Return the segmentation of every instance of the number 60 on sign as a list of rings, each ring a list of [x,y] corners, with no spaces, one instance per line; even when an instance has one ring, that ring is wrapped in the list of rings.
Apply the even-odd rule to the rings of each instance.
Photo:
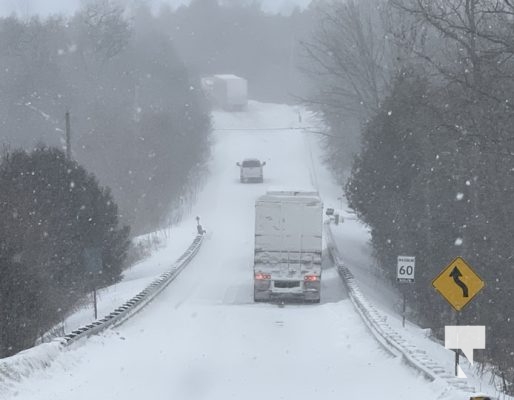
[[[409,256],[398,256],[397,269],[397,281],[400,283],[412,283],[416,280],[414,278],[415,276],[415,257]]]

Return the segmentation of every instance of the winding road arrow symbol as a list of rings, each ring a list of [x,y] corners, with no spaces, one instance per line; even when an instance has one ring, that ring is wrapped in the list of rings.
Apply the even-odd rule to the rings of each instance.
[[[465,283],[460,280],[460,277],[462,277],[462,274],[459,269],[455,266],[449,276],[453,278],[454,282],[462,289],[463,293],[463,297],[468,297],[468,288]]]

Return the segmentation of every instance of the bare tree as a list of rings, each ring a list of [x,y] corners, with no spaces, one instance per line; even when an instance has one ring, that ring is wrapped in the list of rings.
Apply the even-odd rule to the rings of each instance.
[[[102,64],[113,58],[123,50],[127,45],[131,34],[131,30],[129,22],[125,16],[125,8],[112,0],[94,0],[85,4],[81,14],[86,30],[86,36],[88,39],[93,56]]]
[[[302,44],[310,61],[306,70],[318,81],[320,89],[318,95],[311,99],[312,103],[321,105],[323,109],[348,112],[364,118],[377,111],[384,96],[388,90],[393,62],[384,21],[380,14],[384,4],[368,1],[355,2],[352,0],[345,3],[333,2],[328,5],[323,5],[318,8],[319,18],[318,26],[311,40]]]
[[[429,32],[423,36],[423,43],[419,42],[413,48],[413,53],[428,64],[445,79],[456,83],[474,91],[479,95],[504,103],[506,99],[494,92],[495,86],[490,83],[496,83],[502,86],[504,82],[510,82],[514,76],[513,62],[514,48],[512,41],[512,34],[514,11],[506,2],[497,0],[491,1],[467,0],[391,0],[391,5],[410,18],[412,30]],[[398,45],[404,46],[405,42],[396,31],[395,36]]]
[[[347,2],[333,1],[319,4],[316,9],[317,17],[317,27],[309,41],[302,42],[305,58],[303,69],[312,79],[316,86],[314,93],[306,100],[307,104],[322,115],[329,132],[326,139],[328,159],[336,174],[344,181],[351,160],[360,148],[360,137],[363,124],[379,111],[381,103],[390,89],[390,79],[394,73],[395,57],[391,46],[392,42],[387,34],[389,14],[384,2],[371,0],[355,1],[351,0]]]

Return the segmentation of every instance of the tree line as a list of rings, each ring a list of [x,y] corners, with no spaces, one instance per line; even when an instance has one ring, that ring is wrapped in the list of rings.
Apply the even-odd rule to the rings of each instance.
[[[287,14],[270,14],[262,10],[258,1],[242,0],[229,1],[207,0],[192,0],[188,6],[182,6],[175,10],[168,6],[163,6],[157,17],[157,22],[163,31],[171,37],[179,54],[190,71],[203,75],[230,73],[242,76],[247,79],[250,98],[261,101],[294,103],[307,95],[309,88],[309,82],[301,71],[303,61],[300,42],[310,35],[314,22],[314,5],[302,10],[296,7]]]
[[[331,162],[343,181],[350,159],[344,148],[351,134],[343,125],[345,119],[352,119],[361,135],[361,148],[353,159],[345,190],[350,205],[371,229],[372,241],[378,264],[393,282],[396,278],[396,256],[401,255],[416,255],[416,282],[406,290],[413,317],[442,337],[445,325],[456,323],[456,315],[431,286],[430,281],[457,256],[462,256],[486,282],[486,289],[460,313],[460,323],[487,326],[487,347],[476,357],[505,377],[504,388],[512,394],[514,378],[513,299],[514,268],[513,225],[509,222],[514,216],[514,138],[513,134],[514,110],[513,6],[507,1],[481,2],[477,0],[392,0],[380,2],[350,2],[323,7],[319,13],[319,24],[314,37],[305,47],[313,60],[312,68],[323,73],[318,75],[319,91],[311,102],[324,116],[331,136],[328,140]]]
[[[156,17],[144,5],[128,10],[112,0],[96,0],[85,4],[76,14],[68,18],[57,16],[42,20],[35,18],[23,22],[13,17],[0,19],[0,60],[2,97],[0,101],[0,124],[3,134],[3,141],[14,147],[29,149],[39,142],[60,147],[64,144],[64,114],[70,110],[72,134],[71,143],[73,157],[97,176],[101,183],[111,188],[124,222],[131,225],[134,233],[146,232],[169,222],[173,204],[181,204],[194,195],[196,180],[209,154],[208,135],[210,128],[209,106],[204,101],[198,77],[189,73],[177,53],[170,37],[158,27]]]
[[[38,18],[22,21],[12,17],[0,19],[0,123],[1,139],[5,149],[0,158],[0,221],[0,357],[8,356],[33,345],[37,339],[82,304],[93,286],[100,287],[113,284],[121,279],[131,235],[140,234],[170,223],[174,211],[192,201],[209,154],[210,115],[197,76],[190,74],[177,54],[171,39],[157,27],[156,17],[144,6],[129,10],[110,0],[87,1],[75,15],[68,18],[57,16],[42,20]],[[64,155],[65,142],[64,119],[67,110],[71,115],[71,159]],[[91,263],[101,265],[101,275],[91,272]]]

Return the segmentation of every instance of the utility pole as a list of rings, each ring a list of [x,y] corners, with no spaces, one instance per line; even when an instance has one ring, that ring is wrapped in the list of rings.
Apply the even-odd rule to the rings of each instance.
[[[405,289],[402,291],[403,295],[403,299],[402,316],[402,327],[405,328],[406,314],[406,293]]]
[[[65,116],[66,146],[66,156],[68,160],[71,160],[71,136],[70,119],[70,115],[69,111],[66,111]]]
[[[344,195],[343,193],[340,197],[337,197],[338,200],[340,200],[340,211],[341,209],[340,213],[342,214],[343,207]]]
[[[93,293],[94,311],[94,319],[97,320],[98,318],[98,312],[97,299],[97,295],[96,284],[95,284],[93,289]]]
[[[459,366],[460,362],[459,357],[459,349],[455,349],[455,360],[454,364],[455,376],[460,376],[459,371]],[[460,325],[460,321],[459,316],[460,316],[459,311],[456,311],[456,326],[458,326]]]

